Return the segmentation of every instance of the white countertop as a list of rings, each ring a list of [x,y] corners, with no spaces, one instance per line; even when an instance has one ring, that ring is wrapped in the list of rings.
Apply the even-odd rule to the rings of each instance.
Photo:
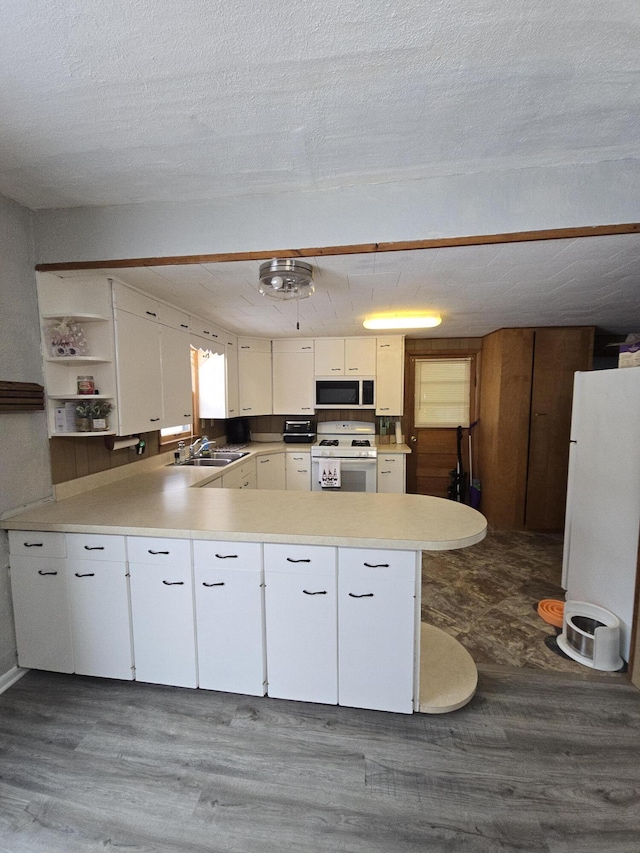
[[[77,532],[290,543],[300,543],[413,550],[446,550],[469,546],[482,540],[486,533],[486,520],[480,513],[465,505],[434,497],[399,494],[336,493],[196,488],[220,475],[221,470],[185,466],[163,465],[144,473],[139,473],[89,491],[28,510],[3,521],[0,525],[6,529]],[[297,446],[274,443],[247,447],[251,452],[260,455]],[[398,445],[388,445],[397,452],[411,452]]]

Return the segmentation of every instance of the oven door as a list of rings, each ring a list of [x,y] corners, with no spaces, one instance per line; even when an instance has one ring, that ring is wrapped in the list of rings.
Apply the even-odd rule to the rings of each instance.
[[[376,484],[377,466],[376,459],[368,458],[340,458],[340,474],[341,484],[340,488],[322,488],[319,476],[319,458],[312,458],[312,491],[321,491],[328,492],[332,491],[353,492],[376,492],[377,488]]]

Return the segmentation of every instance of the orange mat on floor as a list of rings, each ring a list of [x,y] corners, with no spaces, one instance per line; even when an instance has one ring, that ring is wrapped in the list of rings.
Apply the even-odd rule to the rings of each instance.
[[[564,602],[552,599],[544,599],[539,602],[537,609],[538,615],[546,622],[558,628],[563,628]]]

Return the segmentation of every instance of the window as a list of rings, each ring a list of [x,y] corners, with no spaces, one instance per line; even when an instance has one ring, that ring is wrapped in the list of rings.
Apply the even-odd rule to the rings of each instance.
[[[415,382],[414,423],[416,428],[451,428],[459,426],[468,427],[470,423],[470,408],[471,358],[432,358],[428,359],[417,359],[415,365]]]

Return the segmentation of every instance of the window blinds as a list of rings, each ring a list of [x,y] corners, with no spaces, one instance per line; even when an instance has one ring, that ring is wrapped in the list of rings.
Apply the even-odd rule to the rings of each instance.
[[[444,359],[425,359],[416,361],[414,423],[416,427],[434,427],[445,428],[461,426],[468,427],[470,420],[470,392],[471,358],[446,358]]]

